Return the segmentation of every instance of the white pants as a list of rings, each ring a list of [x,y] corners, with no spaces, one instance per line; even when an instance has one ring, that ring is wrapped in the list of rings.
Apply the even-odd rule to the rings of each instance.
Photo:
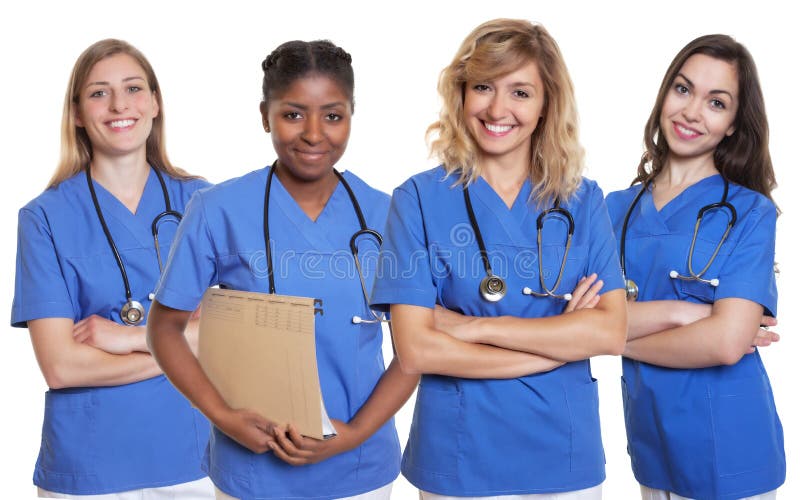
[[[77,499],[86,500],[210,500],[214,499],[214,489],[213,484],[208,477],[199,480],[170,486],[126,491],[117,493],[94,495],[72,495],[53,492],[39,488],[37,495],[41,498]]]
[[[508,495],[477,497],[456,497],[440,495],[424,491],[420,491],[420,499],[423,500],[602,500],[602,484],[597,486],[580,490],[556,493]]]
[[[389,500],[391,495],[392,483],[390,483],[382,487],[365,493],[353,496],[340,498],[340,500]],[[239,500],[229,495],[216,488],[216,500]]]
[[[667,491],[654,489],[641,485],[640,484],[642,500],[693,500]],[[769,492],[758,495],[741,498],[740,500],[775,500],[777,497],[777,489]]]

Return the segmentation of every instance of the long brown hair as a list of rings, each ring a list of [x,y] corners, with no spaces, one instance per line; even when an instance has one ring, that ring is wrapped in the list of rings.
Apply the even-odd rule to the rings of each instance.
[[[638,166],[637,175],[632,184],[649,181],[657,176],[664,167],[670,149],[660,127],[660,119],[664,101],[677,75],[689,57],[698,53],[731,63],[737,68],[739,105],[733,125],[735,129],[732,135],[724,137],[714,151],[714,165],[726,179],[760,193],[771,199],[771,191],[777,186],[768,145],[769,133],[764,101],[755,63],[748,50],[728,35],[714,34],[699,37],[688,44],[675,56],[664,76],[653,108],[645,127],[644,136],[645,151]]]
[[[447,173],[460,171],[459,183],[467,184],[475,180],[481,173],[476,161],[477,145],[467,129],[463,117],[464,90],[467,81],[491,80],[509,73],[533,60],[537,65],[545,88],[545,108],[541,120],[531,138],[532,144],[529,172],[537,203],[556,198],[567,200],[580,186],[584,151],[578,140],[578,119],[573,87],[567,68],[557,44],[544,27],[524,20],[496,19],[482,24],[473,30],[462,43],[451,63],[441,72],[438,89],[444,103],[438,120],[428,128],[427,135],[439,135],[430,143],[431,154],[443,162]]]
[[[146,157],[149,164],[173,177],[182,179],[195,178],[184,171],[172,165],[168,158],[165,147],[164,116],[164,108],[157,78],[149,62],[140,51],[125,41],[114,39],[105,39],[92,44],[79,56],[73,68],[69,81],[64,102],[61,129],[61,150],[59,164],[47,187],[53,187],[84,169],[91,161],[93,154],[92,144],[84,128],[78,127],[75,121],[76,109],[80,101],[80,90],[86,83],[88,76],[95,64],[104,59],[119,54],[126,54],[135,59],[144,71],[150,88],[157,100],[159,111],[153,122],[151,131],[146,143]]]

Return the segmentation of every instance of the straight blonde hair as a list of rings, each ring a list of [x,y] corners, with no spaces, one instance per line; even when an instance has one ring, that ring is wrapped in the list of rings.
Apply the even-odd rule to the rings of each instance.
[[[153,120],[152,128],[146,143],[146,159],[151,166],[175,178],[182,179],[197,178],[170,164],[165,147],[164,116],[164,108],[157,78],[149,62],[140,51],[125,41],[114,39],[105,39],[90,45],[77,59],[71,73],[64,101],[61,128],[61,146],[60,159],[56,170],[47,187],[54,187],[87,167],[92,160],[93,152],[91,142],[84,128],[77,126],[75,117],[80,100],[80,90],[86,83],[88,76],[95,64],[104,59],[119,54],[126,54],[133,58],[145,72],[149,88],[156,98],[159,108],[159,113]]]

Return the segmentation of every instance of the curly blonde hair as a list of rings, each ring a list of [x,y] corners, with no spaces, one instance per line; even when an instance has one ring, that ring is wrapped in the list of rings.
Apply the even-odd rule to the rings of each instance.
[[[577,110],[572,82],[558,45],[543,26],[523,20],[497,19],[482,24],[472,31],[462,43],[453,60],[440,74],[438,90],[444,102],[439,119],[428,128],[427,137],[437,136],[430,143],[431,155],[442,161],[448,174],[457,172],[459,185],[468,185],[482,174],[477,160],[478,146],[466,127],[463,114],[464,95],[467,82],[492,80],[510,73],[532,61],[536,63],[544,85],[545,101],[542,118],[531,137],[530,179],[534,188],[533,197],[538,204],[554,199],[568,200],[580,185],[583,166],[584,150],[579,141]]]
[[[158,105],[159,113],[153,120],[152,128],[146,143],[146,156],[149,164],[175,178],[183,179],[196,178],[171,164],[166,153],[164,126],[164,109],[158,81],[151,65],[140,51],[125,41],[114,39],[104,39],[89,46],[76,61],[69,80],[64,102],[61,129],[61,150],[59,164],[47,187],[54,187],[81,171],[91,162],[93,151],[91,142],[85,130],[77,126],[75,118],[80,99],[80,90],[85,84],[91,70],[99,61],[118,54],[126,54],[133,58],[144,70],[150,90],[155,95]]]

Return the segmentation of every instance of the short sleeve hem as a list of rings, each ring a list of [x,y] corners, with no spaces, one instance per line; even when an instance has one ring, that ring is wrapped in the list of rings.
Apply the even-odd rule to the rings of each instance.
[[[75,316],[72,304],[65,302],[45,302],[19,307],[12,308],[11,326],[17,328],[27,328],[27,322],[31,320],[50,318],[66,318],[74,320]]]
[[[372,299],[372,307],[377,310],[388,312],[390,304],[400,304],[417,306],[429,308],[434,308],[436,304],[435,297],[431,295],[430,291],[413,288],[398,288],[396,287],[391,290],[380,290],[376,289]]]
[[[155,299],[161,304],[170,308],[186,311],[194,311],[200,303],[203,296],[197,297],[188,296],[183,293],[177,292],[165,287],[160,287],[156,293]]]

